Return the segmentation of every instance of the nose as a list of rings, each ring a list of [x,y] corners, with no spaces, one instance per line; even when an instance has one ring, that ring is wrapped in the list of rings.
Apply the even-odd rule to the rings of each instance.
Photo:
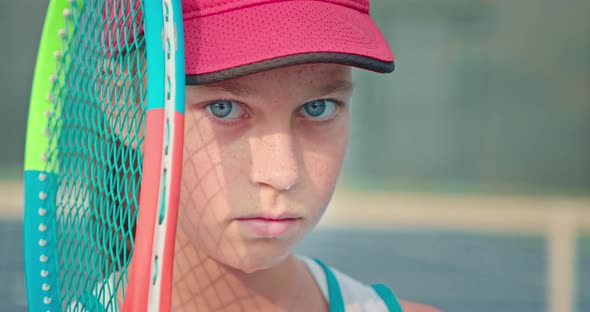
[[[263,185],[271,187],[279,191],[286,191],[291,189],[299,182],[300,176],[300,171],[295,139],[289,132],[276,132],[274,133],[251,137],[251,145],[252,163],[250,177],[251,181],[258,185]]]

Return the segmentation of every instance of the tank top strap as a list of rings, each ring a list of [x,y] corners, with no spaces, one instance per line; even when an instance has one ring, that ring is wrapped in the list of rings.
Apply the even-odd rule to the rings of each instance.
[[[329,300],[329,312],[345,312],[345,306],[340,286],[334,272],[325,264],[321,260],[314,258],[313,260],[322,268],[325,273]],[[396,297],[389,287],[383,284],[372,284],[371,287],[384,303],[390,312],[403,312],[401,305]]]
[[[371,286],[374,290],[381,298],[387,307],[390,312],[403,312],[401,305],[396,297],[389,287],[383,284],[372,284]]]
[[[314,261],[320,265],[325,272],[327,284],[329,301],[329,312],[345,312],[345,307],[340,287],[336,278],[334,274],[331,269],[320,260],[315,258],[314,257]]]

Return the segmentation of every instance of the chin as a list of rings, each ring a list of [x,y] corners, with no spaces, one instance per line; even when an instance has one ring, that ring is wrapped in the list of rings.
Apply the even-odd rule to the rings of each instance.
[[[255,246],[244,246],[239,257],[231,257],[223,259],[217,259],[221,262],[228,266],[247,274],[270,269],[280,264],[288,258],[291,254],[291,250],[282,246],[276,246],[276,243],[270,243],[275,246],[269,246],[268,242],[257,242]]]

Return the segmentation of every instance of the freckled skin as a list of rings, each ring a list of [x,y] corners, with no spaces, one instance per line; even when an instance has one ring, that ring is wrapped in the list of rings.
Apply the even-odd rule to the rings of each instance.
[[[184,156],[179,229],[203,251],[217,261],[246,272],[269,268],[283,261],[289,254],[291,249],[319,220],[332,194],[343,161],[348,138],[349,112],[347,107],[341,107],[336,115],[328,124],[316,125],[313,121],[304,119],[297,113],[302,104],[316,99],[314,92],[319,85],[331,80],[351,80],[350,68],[339,65],[316,64],[288,67],[252,75],[229,81],[252,89],[257,93],[234,99],[247,107],[248,115],[229,126],[216,124],[213,116],[202,107],[201,103],[231,96],[227,92],[200,86],[187,86],[187,106]],[[243,236],[232,219],[254,213],[291,211],[303,217],[296,230],[279,239],[263,240]],[[349,101],[350,91],[329,95],[345,102]]]
[[[350,88],[322,95],[322,87],[339,82],[351,82],[351,69],[346,66],[330,64],[312,64],[286,67],[234,79],[211,85],[187,87],[187,102],[183,167],[176,255],[174,308],[190,310],[189,305],[214,310],[231,303],[256,309],[293,305],[293,293],[313,299],[311,308],[322,311],[326,304],[308,272],[291,255],[291,250],[317,223],[323,214],[332,195],[344,158],[348,139]],[[281,213],[286,212],[301,217],[288,232],[276,238],[259,238],[244,230],[234,219],[258,213]],[[303,104],[320,99],[332,99],[342,103],[328,122],[318,122],[301,113]],[[215,117],[206,108],[211,102],[225,98],[238,103],[245,114],[228,122]],[[179,279],[197,271],[210,278],[205,279],[223,281],[201,284]],[[198,292],[201,288],[218,289],[221,284],[225,285],[214,293]],[[232,92],[226,90],[237,88],[248,92]],[[267,285],[291,285],[279,289]],[[236,296],[250,298],[237,300]],[[223,291],[224,287],[233,291]]]

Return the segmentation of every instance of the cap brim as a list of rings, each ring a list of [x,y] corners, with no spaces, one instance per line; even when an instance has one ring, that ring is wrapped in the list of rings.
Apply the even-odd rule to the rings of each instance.
[[[233,78],[279,67],[309,63],[334,63],[352,66],[383,73],[393,72],[394,68],[394,56],[386,40],[368,14],[343,6],[330,3],[314,1],[284,1],[264,4],[232,11],[211,15],[185,19],[184,23],[185,33],[186,83],[190,85],[205,84]]]

